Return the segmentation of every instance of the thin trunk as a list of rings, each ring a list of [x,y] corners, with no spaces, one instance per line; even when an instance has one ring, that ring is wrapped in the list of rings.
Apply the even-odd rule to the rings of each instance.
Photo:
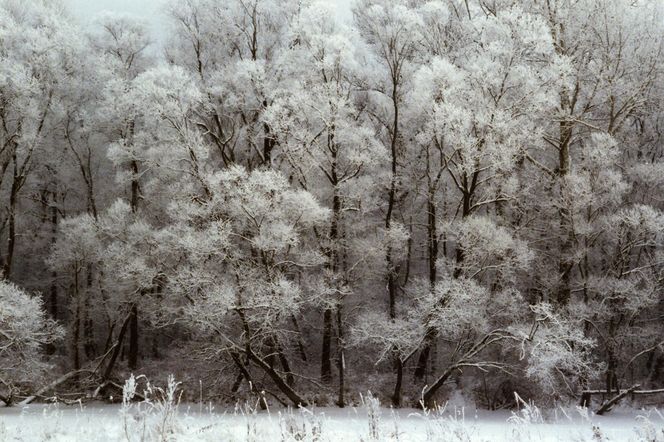
[[[336,166],[337,166],[337,154],[332,135],[329,135],[328,141],[332,154],[331,183],[334,187],[334,191],[332,209],[332,216],[329,237],[330,244],[327,253],[329,261],[329,269],[332,273],[332,277],[336,279],[339,265],[338,262],[339,257],[338,252],[339,230],[338,225],[341,212],[341,200],[339,196],[337,188],[338,182]],[[323,332],[321,362],[321,381],[328,383],[332,380],[332,353],[331,349],[333,322],[333,309],[330,307],[326,307],[323,318]]]
[[[292,388],[281,376],[280,374],[261,358],[254,353],[252,349],[249,346],[246,351],[248,358],[266,373],[279,389],[279,390],[285,394],[295,407],[306,406],[307,402],[296,392]]]
[[[11,276],[16,240],[16,215],[18,199],[18,194],[20,187],[20,178],[18,175],[18,166],[15,152],[12,159],[13,165],[13,178],[10,193],[10,200],[8,210],[8,230],[7,249],[3,271],[3,277],[9,279]]]
[[[80,333],[81,311],[79,291],[79,284],[78,279],[79,269],[76,263],[74,270],[74,281],[73,294],[75,302],[75,308],[73,326],[73,342],[72,340],[73,360],[74,370],[80,370],[81,366],[80,355]]]
[[[58,301],[57,278],[57,273],[54,269],[51,273],[51,281],[49,297],[49,308],[52,319],[57,320],[58,316]],[[51,247],[55,244],[57,240],[58,211],[54,200],[50,208],[51,212]]]
[[[90,316],[91,305],[90,298],[92,292],[93,274],[90,265],[87,270],[87,275],[84,310],[85,321],[84,322],[84,336],[85,340],[84,345],[85,354],[88,359],[93,359],[96,354],[96,348],[94,336],[94,330],[92,318]]]
[[[238,353],[236,352],[231,352],[231,356],[234,362],[240,371],[240,373],[231,391],[234,393],[238,390],[240,385],[243,378],[246,379],[252,393],[256,394],[259,398],[259,407],[263,410],[268,410],[268,405],[264,395],[261,392],[257,385],[253,380],[251,374],[246,366],[242,361]]]
[[[263,161],[265,166],[270,168],[271,166],[272,151],[275,145],[275,141],[270,134],[270,130],[269,126],[265,123],[264,128],[263,155]],[[264,104],[267,106],[267,103]]]
[[[472,196],[472,191],[466,190],[463,192],[462,209],[462,219],[467,218],[471,213]],[[453,273],[453,278],[459,278],[463,272],[462,265],[465,257],[463,249],[457,245],[456,252],[456,266]],[[463,180],[466,185],[468,180],[468,179],[464,176]],[[474,182],[476,179],[476,173],[475,175]]]
[[[570,299],[571,293],[571,272],[573,265],[570,257],[573,246],[573,234],[571,222],[571,213],[567,207],[565,201],[565,197],[567,193],[567,176],[570,171],[570,148],[573,132],[573,123],[568,120],[563,120],[559,126],[559,152],[558,177],[561,201],[559,213],[560,217],[560,225],[562,238],[559,251],[560,255],[558,264],[560,277],[560,281],[556,296],[556,302],[560,305],[567,305]],[[565,92],[561,93],[561,109],[572,111],[570,101]]]
[[[307,355],[302,338],[302,334],[297,320],[294,314],[293,316],[292,314],[291,318],[294,328],[298,336],[298,350],[302,361],[305,362],[308,360]]]
[[[128,362],[128,367],[133,370],[137,369],[138,363],[138,354],[139,350],[138,339],[138,309],[135,303],[131,305],[130,321],[129,325],[130,333],[129,339]]]
[[[129,333],[128,365],[130,369],[135,370],[138,365],[139,339],[139,329],[138,325],[139,319],[139,313],[137,304],[135,301],[131,306],[130,314]],[[131,209],[133,213],[137,213],[140,190],[138,176],[139,169],[137,161],[132,161],[131,166],[133,175],[131,185]]]
[[[295,383],[294,376],[287,358],[280,344],[277,342],[278,355],[280,363],[283,369],[286,374],[286,381],[288,385],[292,387]]]
[[[122,349],[123,343],[131,316],[131,312],[126,318],[123,323],[114,346],[113,352],[106,368],[103,375],[103,380],[109,379]]]
[[[397,187],[397,153],[399,133],[399,78],[392,77],[392,95],[393,115],[392,130],[390,142],[391,166],[391,173],[390,188],[388,194],[388,206],[385,221],[385,227],[389,231],[392,226],[393,213],[396,205]],[[393,322],[396,318],[396,298],[398,287],[398,277],[399,271],[394,259],[392,246],[388,246],[386,255],[387,273],[387,280],[389,304],[389,317]],[[394,364],[397,376],[394,392],[392,396],[392,405],[398,408],[401,404],[401,393],[403,373],[403,363],[400,355],[394,350]],[[395,68],[394,72],[398,72]]]
[[[342,408],[345,406],[345,397],[344,393],[345,385],[345,367],[344,344],[344,337],[342,315],[342,307],[340,303],[337,307],[336,315],[337,329],[337,362],[339,378],[339,388],[337,405]]]
[[[323,335],[321,359],[321,381],[328,383],[332,380],[331,369],[331,345],[332,323],[332,308],[326,308],[323,317]]]
[[[428,203],[428,223],[427,227],[428,239],[428,251],[429,283],[430,289],[433,290],[437,280],[437,270],[436,265],[439,247],[436,220],[436,207],[434,199],[435,195],[432,188],[430,189]],[[415,379],[418,381],[424,380],[433,342],[437,336],[437,331],[432,327],[428,327],[424,340],[424,345],[420,353],[414,374]]]

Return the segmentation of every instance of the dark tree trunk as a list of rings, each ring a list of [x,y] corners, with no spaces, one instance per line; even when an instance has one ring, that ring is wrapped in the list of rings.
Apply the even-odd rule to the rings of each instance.
[[[331,179],[331,183],[334,187],[332,218],[331,223],[329,237],[330,244],[326,252],[328,256],[329,262],[328,266],[333,278],[336,278],[339,266],[338,260],[339,258],[338,252],[339,230],[338,224],[341,213],[341,200],[338,194],[337,188],[338,182],[336,166],[337,156],[335,144],[331,135],[328,140],[332,155],[333,160],[332,169],[330,175]],[[321,363],[321,381],[328,383],[332,380],[332,352],[331,347],[333,323],[333,308],[326,307],[323,318],[323,333]]]
[[[393,109],[393,113],[392,130],[390,135],[391,175],[390,186],[388,194],[388,205],[385,220],[385,226],[388,231],[392,226],[393,214],[397,200],[398,162],[399,122],[400,115],[399,96],[399,87],[401,79],[397,77],[393,77],[391,98]],[[386,255],[388,299],[389,304],[388,311],[390,320],[394,321],[396,318],[396,301],[398,286],[398,276],[399,272],[397,263],[395,261],[392,247],[388,246]],[[403,373],[403,363],[395,348],[394,353],[394,364],[397,376],[392,401],[393,405],[397,407],[401,405],[401,393]]]
[[[129,325],[130,333],[129,339],[128,360],[128,367],[133,370],[137,369],[138,363],[139,344],[138,339],[139,339],[138,322],[138,309],[135,303],[131,305],[130,321]]]
[[[332,323],[332,311],[330,308],[326,308],[323,317],[323,335],[321,361],[321,380],[327,383],[332,380],[331,369],[331,345]]]
[[[247,357],[267,374],[283,394],[284,393],[295,407],[306,406],[307,402],[283,379],[279,373],[275,371],[272,367],[261,358],[255,354],[250,347],[247,350]]]
[[[131,170],[133,174],[131,184],[131,197],[130,206],[133,213],[137,212],[140,194],[140,188],[138,175],[139,173],[138,161],[131,161]]]
[[[433,399],[435,395],[440,388],[458,368],[457,365],[450,365],[443,373],[432,385],[425,390],[422,397],[423,405],[428,408],[433,408],[434,404],[435,406]]]
[[[401,392],[403,379],[403,362],[399,355],[395,356],[396,380],[394,391],[391,399],[393,407],[401,407],[402,396]]]
[[[103,375],[103,380],[109,379],[119,356],[122,348],[124,339],[131,317],[131,312],[126,318],[123,323],[119,332],[118,337],[114,345],[113,352],[106,368]]]
[[[57,277],[57,271],[51,271],[51,281],[49,295],[49,310],[51,315],[54,320],[58,320],[58,300]],[[56,242],[57,238],[58,210],[54,200],[50,208],[51,214],[51,243],[52,247]]]
[[[234,362],[238,368],[240,372],[237,379],[233,386],[231,391],[234,393],[239,389],[242,379],[246,379],[251,391],[259,397],[259,407],[263,410],[268,409],[268,405],[264,395],[262,393],[258,386],[253,380],[251,374],[246,366],[242,361],[239,354],[236,352],[231,352],[231,356]]]
[[[81,369],[80,346],[81,324],[81,303],[79,289],[79,280],[78,282],[79,270],[77,263],[74,268],[74,280],[73,293],[75,305],[73,326],[72,335],[72,354],[74,370],[77,371]],[[78,384],[79,379],[77,375],[75,379]]]
[[[560,247],[559,251],[560,255],[558,264],[560,277],[560,281],[555,300],[559,305],[563,306],[568,304],[571,296],[571,276],[573,264],[570,257],[573,246],[573,231],[571,223],[571,214],[566,206],[564,202],[567,191],[567,187],[566,178],[570,170],[570,149],[573,133],[573,123],[567,120],[560,122],[559,131],[559,152],[558,177],[561,202],[559,211],[561,232],[563,239],[560,243]],[[562,109],[571,111],[572,106],[569,99],[564,92],[561,96],[561,105]]]
[[[130,314],[129,333],[128,365],[130,369],[135,370],[138,365],[139,341],[139,326],[138,328],[139,314],[138,307],[135,301],[131,306]],[[131,184],[131,209],[133,213],[137,213],[140,191],[138,176],[139,169],[137,161],[132,161],[131,165],[133,176]],[[133,132],[133,124],[131,128]]]
[[[342,408],[345,407],[345,396],[344,392],[345,386],[345,369],[344,342],[342,307],[343,306],[339,305],[336,312],[337,330],[337,362],[339,378],[339,388],[337,405]]]
[[[271,163],[272,151],[274,147],[275,142],[270,133],[270,129],[267,123],[264,127],[265,135],[263,145],[263,160],[266,167],[271,167]]]
[[[439,246],[436,222],[436,207],[434,199],[435,195],[431,188],[429,192],[428,211],[428,223],[427,227],[428,237],[428,253],[429,281],[430,289],[433,290],[437,279],[437,272],[436,263],[438,255],[438,250]],[[428,363],[431,352],[431,347],[433,342],[437,336],[436,329],[429,327],[425,335],[423,347],[419,355],[415,371],[414,376],[417,381],[421,381],[425,378]]]
[[[85,310],[84,314],[85,318],[84,323],[84,348],[87,359],[93,359],[96,355],[96,346],[94,336],[93,320],[90,316],[91,305],[90,298],[92,291],[93,277],[92,268],[88,266],[87,273],[87,277],[85,299]]]
[[[297,320],[295,316],[293,315],[290,317],[298,337],[298,350],[302,361],[305,362],[308,360],[307,355],[302,338],[302,334]]]
[[[4,262],[3,273],[4,278],[8,279],[11,277],[16,241],[16,217],[18,198],[18,194],[21,186],[20,183],[21,177],[18,176],[18,167],[16,155],[14,152],[13,161],[13,178],[10,193],[10,198],[8,210],[8,227],[7,250]]]

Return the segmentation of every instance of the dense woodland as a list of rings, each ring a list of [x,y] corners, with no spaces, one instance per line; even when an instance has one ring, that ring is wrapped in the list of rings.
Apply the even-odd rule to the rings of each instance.
[[[133,17],[104,14],[88,25],[77,22],[60,2],[43,0],[1,0],[0,5],[0,311],[0,399],[9,405],[27,397],[110,397],[114,385],[133,372],[160,379],[173,372],[193,396],[227,403],[247,399],[283,405],[352,403],[369,390],[396,406],[439,403],[460,395],[486,409],[511,406],[514,392],[542,403],[577,400],[583,390],[603,390],[608,397],[628,388],[664,389],[664,139],[664,5],[657,0],[358,0],[347,23],[337,18],[330,2],[309,0],[180,0],[164,9],[169,24],[163,43],[153,42],[147,24]]]

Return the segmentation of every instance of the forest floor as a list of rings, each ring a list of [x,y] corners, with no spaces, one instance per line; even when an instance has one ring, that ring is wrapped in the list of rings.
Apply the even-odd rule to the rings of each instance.
[[[180,404],[177,408],[161,406],[157,404],[126,407],[98,404],[76,405],[47,405],[36,404],[25,407],[0,408],[0,441],[180,441],[331,441],[431,441],[498,442],[539,441],[664,441],[664,416],[657,409],[643,410],[618,409],[605,416],[596,416],[583,410],[571,408],[542,412],[534,406],[516,412],[504,411],[497,412],[451,409],[426,415],[420,410],[408,409],[394,410],[369,406],[360,408],[324,408],[312,410],[284,410],[258,411],[249,409],[221,410],[193,405]]]

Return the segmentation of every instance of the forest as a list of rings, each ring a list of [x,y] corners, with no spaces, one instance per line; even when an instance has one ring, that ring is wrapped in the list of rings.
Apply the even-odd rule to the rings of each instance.
[[[356,0],[349,20],[338,19],[331,2],[316,0],[179,0],[164,7],[164,42],[155,42],[143,18],[106,13],[84,26],[59,0],[0,0],[0,402],[8,406],[56,397],[63,401],[122,398],[122,384],[132,373],[162,380],[172,373],[182,383],[186,398],[230,404],[251,399],[260,406],[355,405],[370,391],[392,407],[430,407],[458,396],[489,410],[514,407],[519,397],[546,405],[573,403],[606,412],[628,395],[662,403],[664,382],[664,4],[657,0]]]

